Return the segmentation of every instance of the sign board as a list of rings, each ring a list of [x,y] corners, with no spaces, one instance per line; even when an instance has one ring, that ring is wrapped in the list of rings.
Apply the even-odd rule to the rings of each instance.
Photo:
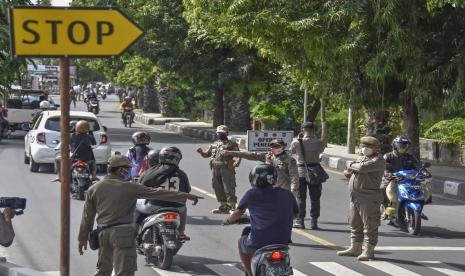
[[[34,66],[33,64],[27,64],[27,69],[28,73],[35,75],[58,75],[60,71],[60,67],[59,66],[39,65]],[[72,76],[76,77],[76,74],[77,70],[76,66],[70,66],[69,68],[69,72],[70,76]]]
[[[45,57],[57,57],[61,56],[72,57],[92,57],[115,56],[120,55],[143,35],[143,30],[121,11],[115,7],[86,8],[74,7],[50,7],[12,6],[10,10],[11,49],[14,56]]]
[[[291,143],[293,139],[293,135],[294,135],[293,131],[247,131],[247,151],[270,151],[270,144],[271,140],[281,138],[287,144],[287,148],[289,148]]]

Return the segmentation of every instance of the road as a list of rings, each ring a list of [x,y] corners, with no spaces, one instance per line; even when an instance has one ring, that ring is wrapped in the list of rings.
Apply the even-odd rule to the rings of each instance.
[[[361,263],[354,258],[336,256],[336,249],[349,244],[349,228],[347,223],[348,199],[347,182],[340,173],[330,172],[330,179],[324,185],[320,223],[322,231],[297,230],[292,234],[291,259],[296,275],[465,275],[465,205],[456,202],[437,199],[424,209],[430,220],[424,222],[421,236],[412,236],[384,224],[380,227],[380,239],[377,251],[377,261]],[[212,195],[208,162],[193,151],[199,146],[207,147],[207,142],[177,135],[164,131],[164,127],[153,127],[137,124],[131,129],[123,128],[117,108],[116,97],[111,96],[101,103],[103,111],[99,116],[104,125],[108,127],[113,150],[125,152],[131,144],[130,135],[137,130],[149,131],[152,138],[151,147],[158,148],[167,145],[175,145],[183,151],[183,159],[180,165],[188,174],[194,192],[206,196],[197,206],[189,206],[187,233],[193,239],[181,249],[171,272],[161,271],[145,265],[142,257],[138,258],[138,275],[162,275],[166,276],[199,275],[243,275],[237,254],[237,239],[243,226],[220,226],[225,215],[213,215],[210,210],[218,206]],[[0,248],[0,255],[6,255],[9,261],[41,271],[57,271],[59,267],[59,184],[49,182],[55,176],[49,172],[31,173],[27,165],[23,164],[23,133],[17,133],[10,139],[3,140],[0,146],[0,196],[26,196],[28,204],[25,214],[14,219],[16,238],[14,244],[8,249]],[[82,211],[83,202],[71,200],[71,275],[94,275],[97,253],[89,250],[82,256],[78,256],[76,239]],[[249,187],[248,174],[255,162],[244,160],[237,172],[238,196],[242,196]],[[77,109],[85,109],[81,102]]]

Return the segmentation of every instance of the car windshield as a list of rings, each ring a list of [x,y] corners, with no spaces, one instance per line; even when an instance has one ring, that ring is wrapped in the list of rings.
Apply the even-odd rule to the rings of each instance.
[[[45,129],[60,132],[61,128],[60,123],[61,125],[60,118],[61,117],[50,117],[52,118],[48,118],[45,124]],[[98,131],[100,130],[100,126],[96,120],[88,118],[78,117],[72,117],[71,116],[70,121],[74,121],[85,120],[89,122],[89,127],[90,131]]]

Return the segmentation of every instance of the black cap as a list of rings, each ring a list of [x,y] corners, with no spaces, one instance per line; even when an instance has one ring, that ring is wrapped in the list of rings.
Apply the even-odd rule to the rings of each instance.
[[[315,123],[313,122],[304,122],[303,124],[302,122],[301,128],[304,129],[314,129],[315,127]]]
[[[284,141],[283,139],[279,138],[275,139],[274,139],[270,142],[270,146],[276,145],[281,146],[285,146],[287,145]]]

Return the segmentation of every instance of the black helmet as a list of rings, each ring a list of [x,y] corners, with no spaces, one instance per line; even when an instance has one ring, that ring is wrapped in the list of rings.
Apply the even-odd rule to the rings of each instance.
[[[401,136],[397,136],[393,141],[392,143],[393,149],[397,151],[397,152],[406,153],[409,148],[411,143],[409,139],[407,137]]]
[[[72,120],[71,122],[70,120],[69,126],[70,130],[68,131],[72,132],[75,132],[75,128],[78,121],[74,120]]]
[[[172,147],[165,147],[160,150],[159,155],[159,162],[163,164],[167,164],[178,165],[181,159],[182,159],[182,154],[178,147],[170,146]]]
[[[159,164],[159,158],[160,150],[150,150],[147,155],[148,162],[150,167],[153,167]]]
[[[251,170],[251,171],[249,175],[249,180],[251,185],[256,187],[260,187],[273,186],[276,182],[277,177],[277,173],[274,167],[270,165],[266,164],[261,164],[256,166]]]
[[[131,138],[132,138],[132,142],[136,145],[144,144],[146,145],[150,144],[151,140],[150,136],[146,132],[138,131],[133,134]]]

